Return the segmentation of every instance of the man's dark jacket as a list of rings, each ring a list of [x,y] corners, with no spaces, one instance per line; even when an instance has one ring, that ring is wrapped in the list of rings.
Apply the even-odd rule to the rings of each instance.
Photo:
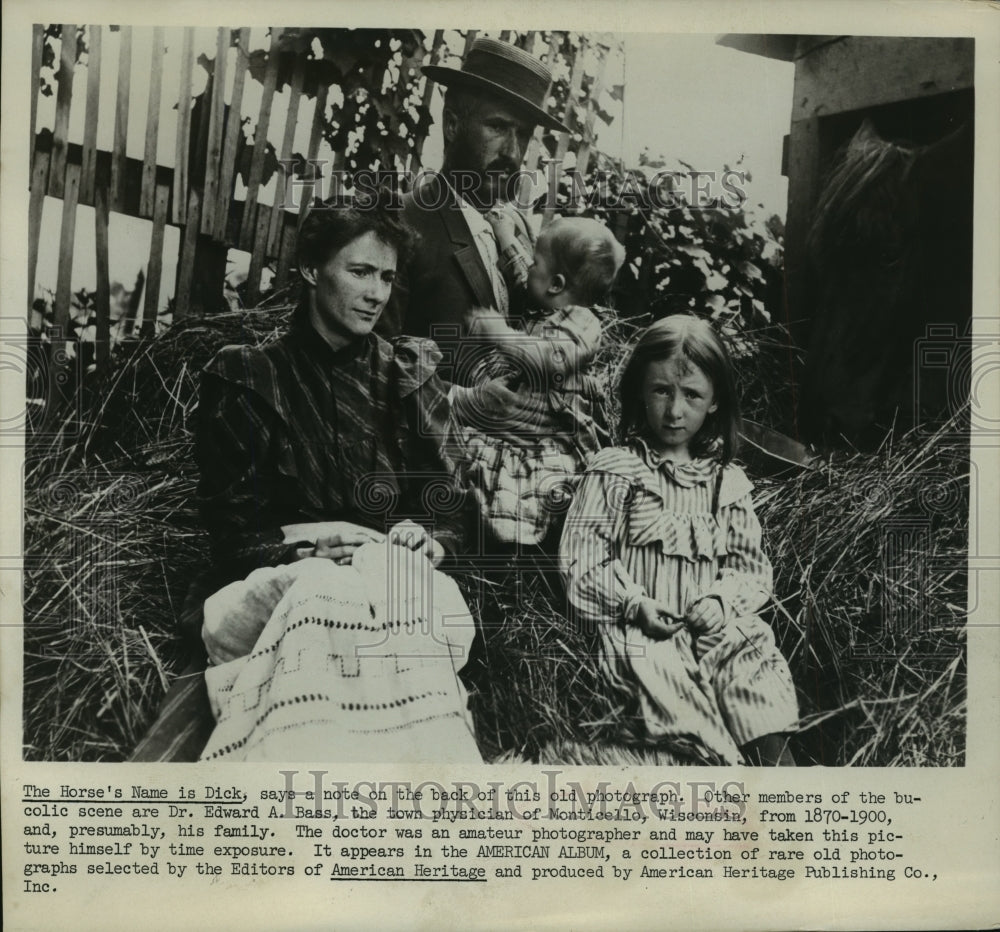
[[[445,380],[468,384],[472,364],[488,349],[471,345],[467,339],[466,316],[471,308],[496,306],[490,278],[455,195],[441,175],[434,173],[425,177],[422,184],[402,198],[402,218],[420,237],[407,265],[398,272],[392,295],[378,323],[377,332],[388,339],[401,334],[430,338],[436,341],[445,355],[438,369]]]

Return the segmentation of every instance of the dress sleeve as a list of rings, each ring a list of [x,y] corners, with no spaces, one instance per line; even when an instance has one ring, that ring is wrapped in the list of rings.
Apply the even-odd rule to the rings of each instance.
[[[762,548],[762,529],[753,508],[750,495],[746,494],[721,510],[720,520],[728,523],[726,542],[727,553],[723,558],[720,573],[706,595],[719,597],[728,617],[738,617],[759,611],[770,599],[773,583],[772,567]]]
[[[621,560],[616,541],[621,539],[632,484],[626,476],[596,468],[592,464],[581,480],[565,522],[559,550],[560,567],[566,587],[568,599],[579,621],[592,625],[604,622],[633,621],[640,601],[646,594],[645,589],[631,577]]]
[[[548,314],[544,318],[530,322],[525,331],[512,327],[501,313],[494,309],[474,309],[469,316],[469,335],[494,344],[500,353],[518,369],[513,376],[537,385],[560,384],[579,375],[601,346],[602,328],[599,320],[589,308],[581,306],[570,306]]]
[[[202,378],[196,426],[194,456],[200,472],[197,494],[202,520],[209,533],[212,554],[216,565],[240,576],[257,567],[289,562],[295,558],[295,546],[284,543],[281,525],[289,522],[289,515],[278,515],[278,470],[274,453],[280,427],[278,415],[251,391],[206,371]]]
[[[579,305],[571,305],[553,312],[535,325],[534,330],[543,338],[555,344],[553,351],[557,356],[560,365],[565,373],[574,373],[581,367],[589,363],[600,348],[602,340],[602,328],[600,320],[590,308]]]
[[[435,368],[441,354],[431,341],[402,338],[394,342],[395,361],[399,371],[401,388],[410,428],[410,440],[407,461],[407,481],[412,484],[412,496],[417,498],[422,512],[434,515],[432,535],[452,555],[463,551],[467,535],[468,512],[466,496],[457,481],[456,446],[447,385],[437,375]]]

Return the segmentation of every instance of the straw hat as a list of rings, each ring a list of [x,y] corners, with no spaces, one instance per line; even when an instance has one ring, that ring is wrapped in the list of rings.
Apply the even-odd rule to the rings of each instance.
[[[531,55],[509,43],[487,38],[474,40],[463,61],[461,69],[432,65],[423,67],[423,73],[443,85],[483,91],[530,114],[536,123],[557,131],[569,132],[569,128],[545,111],[544,106],[552,77],[547,67]]]

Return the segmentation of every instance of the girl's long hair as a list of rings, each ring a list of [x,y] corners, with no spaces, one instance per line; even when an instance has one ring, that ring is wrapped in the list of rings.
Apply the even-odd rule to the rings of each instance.
[[[648,428],[642,391],[648,364],[679,354],[699,368],[712,384],[717,410],[707,417],[703,426],[691,443],[691,454],[697,457],[715,456],[724,464],[730,462],[736,453],[739,441],[740,413],[731,360],[725,345],[707,321],[687,314],[680,314],[667,317],[653,324],[640,334],[625,365],[618,388],[621,411],[619,434],[621,442],[626,443],[635,436],[647,436]]]

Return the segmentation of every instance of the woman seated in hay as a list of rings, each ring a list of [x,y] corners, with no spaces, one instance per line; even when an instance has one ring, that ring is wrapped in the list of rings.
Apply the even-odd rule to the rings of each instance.
[[[463,500],[452,485],[453,467],[447,453],[448,407],[446,389],[434,371],[441,354],[432,341],[404,337],[388,343],[371,332],[391,293],[395,270],[409,246],[411,233],[376,203],[314,208],[301,226],[298,248],[304,295],[286,335],[262,348],[227,346],[204,368],[196,440],[200,507],[211,538],[213,561],[231,581],[205,601],[203,636],[210,660],[206,679],[216,725],[201,759],[404,761],[480,760],[459,676],[475,629],[455,583],[436,567],[462,544]]]

